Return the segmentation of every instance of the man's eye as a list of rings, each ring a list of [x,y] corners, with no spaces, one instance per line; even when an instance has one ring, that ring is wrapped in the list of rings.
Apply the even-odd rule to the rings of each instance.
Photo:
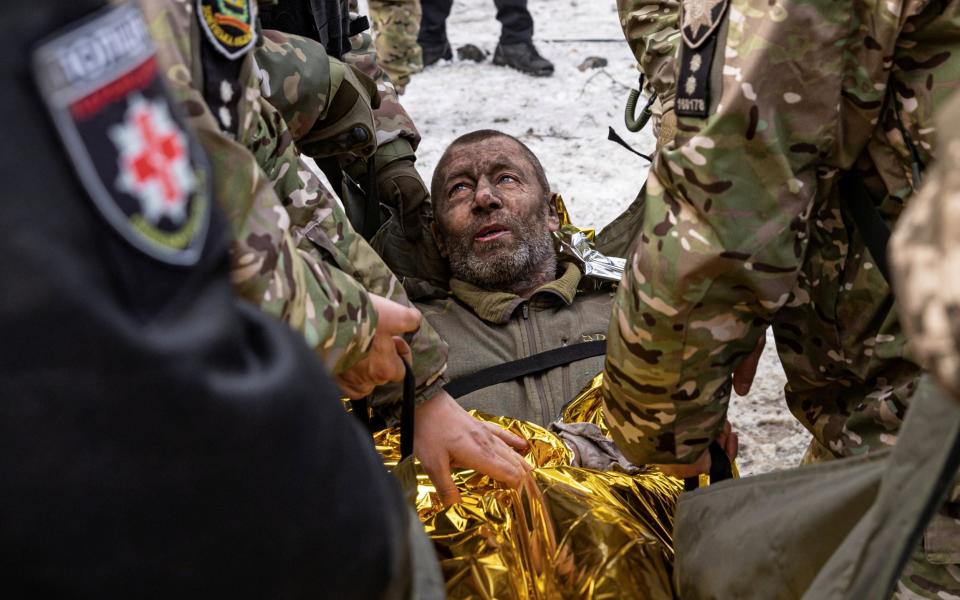
[[[450,188],[449,195],[453,196],[468,190],[468,186],[464,183],[460,182],[455,184]]]
[[[506,175],[501,175],[499,179],[498,178],[498,183],[514,183],[517,181],[512,175],[508,175],[504,174]]]

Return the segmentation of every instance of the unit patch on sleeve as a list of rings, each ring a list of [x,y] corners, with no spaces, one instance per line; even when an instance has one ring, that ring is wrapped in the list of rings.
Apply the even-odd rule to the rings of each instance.
[[[724,21],[724,16],[730,0],[682,0],[681,31],[682,40],[675,106],[676,113],[680,116],[706,117],[709,112],[711,101],[710,81],[720,27]]]
[[[142,252],[170,264],[191,265],[199,259],[205,243],[211,210],[211,194],[205,154],[175,111],[159,77],[154,48],[139,9],[127,4],[106,9],[43,42],[33,54],[34,75],[78,176],[102,216],[124,238]]]
[[[218,51],[231,60],[241,57],[256,44],[256,2],[248,0],[197,0],[197,15],[204,33]]]

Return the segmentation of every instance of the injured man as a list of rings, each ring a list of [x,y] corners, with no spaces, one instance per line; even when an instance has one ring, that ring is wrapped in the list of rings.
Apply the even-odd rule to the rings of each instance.
[[[586,281],[577,262],[557,255],[554,236],[561,223],[543,167],[537,157],[517,138],[492,130],[479,130],[460,137],[446,149],[435,170],[431,185],[434,215],[433,234],[452,274],[449,297],[417,303],[423,314],[449,345],[447,389],[464,407],[544,425],[558,419],[563,407],[603,369],[605,339],[613,300],[613,285]]]

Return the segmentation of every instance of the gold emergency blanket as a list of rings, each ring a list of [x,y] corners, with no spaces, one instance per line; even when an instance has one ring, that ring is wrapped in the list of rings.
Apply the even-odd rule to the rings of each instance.
[[[437,551],[447,585],[448,598],[540,599],[545,598],[625,598],[649,599],[672,598],[671,578],[673,557],[671,534],[676,501],[683,488],[682,482],[652,470],[633,476],[615,472],[601,472],[570,466],[572,455],[560,439],[545,429],[523,421],[473,413],[528,439],[532,448],[525,459],[536,468],[518,491],[507,489],[473,470],[459,469],[452,474],[462,496],[461,504],[445,508],[440,504],[434,488],[418,462],[415,466],[417,481],[416,509]],[[388,466],[394,466],[399,458],[399,433],[394,428],[376,434],[375,441]],[[600,411],[595,401],[598,388],[591,386],[569,405],[566,414],[579,408],[578,404],[593,403],[593,413],[581,412],[582,420],[593,420]]]

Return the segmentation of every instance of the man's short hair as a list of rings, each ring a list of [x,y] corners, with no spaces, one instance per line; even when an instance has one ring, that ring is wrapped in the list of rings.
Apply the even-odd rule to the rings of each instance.
[[[505,138],[514,141],[519,147],[523,155],[533,167],[539,184],[544,194],[545,200],[550,194],[550,186],[543,167],[536,155],[522,142],[513,136],[497,130],[489,129],[481,129],[463,135],[455,139],[446,149],[437,164],[431,180],[431,194],[436,207],[436,199],[441,197],[443,190],[441,189],[444,173],[449,163],[451,150],[459,146],[474,144],[497,137]]]

